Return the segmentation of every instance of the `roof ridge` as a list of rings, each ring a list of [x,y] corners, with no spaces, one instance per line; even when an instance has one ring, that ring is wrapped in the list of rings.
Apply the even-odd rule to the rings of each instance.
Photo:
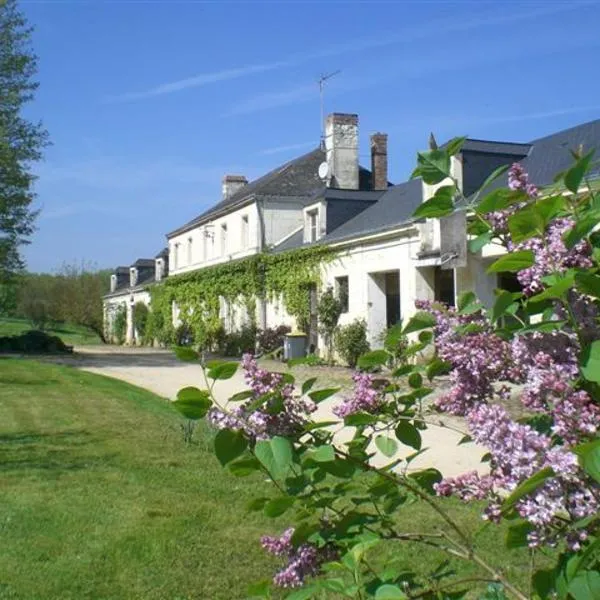
[[[529,143],[533,145],[537,143],[541,142],[545,140],[580,128],[584,128],[589,126],[595,123],[600,123],[600,119],[592,119],[592,120],[569,127],[541,137],[534,139]]]

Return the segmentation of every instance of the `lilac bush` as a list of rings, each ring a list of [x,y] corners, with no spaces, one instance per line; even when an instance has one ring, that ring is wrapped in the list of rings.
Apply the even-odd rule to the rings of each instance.
[[[493,584],[485,598],[552,598],[582,600],[600,596],[600,437],[600,235],[594,231],[600,222],[600,200],[585,179],[592,155],[577,155],[573,167],[560,176],[557,193],[538,188],[520,164],[507,167],[508,187],[464,199],[450,172],[450,156],[458,152],[462,140],[452,140],[446,147],[419,154],[415,175],[432,185],[448,182],[454,197],[470,210],[467,225],[473,253],[488,243],[502,244],[506,252],[490,266],[490,272],[513,272],[523,289],[519,293],[499,290],[494,306],[485,308],[470,292],[460,297],[456,308],[424,300],[417,302],[417,314],[401,328],[402,337],[412,336],[400,360],[385,349],[368,352],[359,359],[352,392],[336,396],[338,388],[315,389],[316,377],[297,387],[292,374],[271,373],[261,368],[254,357],[245,354],[241,364],[248,390],[221,404],[210,392],[185,387],[175,405],[187,418],[206,418],[215,429],[215,454],[233,477],[258,472],[267,479],[265,494],[250,505],[270,517],[284,517],[289,526],[280,536],[264,535],[260,542],[265,550],[285,563],[270,580],[252,588],[251,597],[303,599],[336,597],[357,598],[423,598],[427,600],[461,597],[483,581]],[[412,458],[423,451],[420,430],[441,425],[422,405],[438,375],[447,374],[450,387],[432,402],[433,409],[461,419],[469,434],[460,443],[473,441],[489,450],[481,469],[448,478],[435,469],[409,470]],[[523,590],[500,565],[491,564],[480,552],[476,537],[447,510],[448,495],[481,506],[481,519],[492,526],[508,520],[507,544],[529,551],[529,585]],[[438,576],[419,580],[412,571],[393,568],[393,552],[377,554],[377,545],[406,543],[432,547],[477,569],[479,577],[455,580],[441,562]],[[396,512],[409,511],[415,502],[423,503],[445,524],[436,533],[424,532],[417,522],[412,531],[397,531]],[[436,194],[417,209],[415,217],[440,218],[453,212],[445,193]],[[217,362],[204,365],[208,381],[231,378],[238,364]],[[535,556],[552,548],[556,561],[553,569],[537,569]],[[314,421],[318,403],[329,401],[335,421]],[[432,358],[424,366],[413,359],[420,350],[431,350]],[[374,465],[374,447],[391,462],[381,467]],[[351,426],[351,436],[340,442],[335,432]],[[411,450],[404,460],[396,458],[401,444]],[[189,349],[178,349],[182,358],[197,359]]]

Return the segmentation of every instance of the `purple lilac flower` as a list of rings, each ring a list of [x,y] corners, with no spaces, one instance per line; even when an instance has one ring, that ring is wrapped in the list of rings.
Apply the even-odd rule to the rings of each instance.
[[[286,588],[301,587],[307,577],[317,575],[322,564],[334,558],[335,554],[330,547],[318,548],[311,544],[305,543],[295,548],[290,541],[294,533],[294,528],[289,528],[279,537],[265,536],[261,537],[261,545],[266,551],[275,556],[286,558],[288,562],[284,568],[275,575],[273,581],[276,586]]]
[[[333,413],[340,418],[359,412],[365,412],[374,413],[379,409],[383,401],[382,394],[373,387],[373,376],[367,373],[357,372],[353,374],[354,388],[353,393],[350,397],[345,397],[342,403],[333,408]]]
[[[316,404],[309,399],[294,396],[294,387],[283,382],[282,374],[272,373],[258,367],[257,362],[251,354],[244,354],[242,364],[245,374],[245,379],[253,393],[252,397],[246,402],[226,411],[214,408],[209,411],[208,420],[215,427],[219,429],[235,429],[244,431],[252,439],[268,439],[276,435],[289,435],[301,430],[309,415],[316,410]],[[268,408],[282,401],[282,408],[278,412],[270,413]],[[256,409],[253,405],[255,400],[265,398],[265,403]]]

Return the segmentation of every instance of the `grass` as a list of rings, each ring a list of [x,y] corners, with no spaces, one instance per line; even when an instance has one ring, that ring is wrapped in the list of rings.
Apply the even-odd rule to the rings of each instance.
[[[194,445],[184,445],[179,427],[181,420],[163,399],[126,383],[67,367],[19,359],[0,359],[0,565],[0,599],[56,599],[231,600],[245,598],[247,584],[270,577],[277,564],[260,549],[257,538],[266,531],[280,531],[286,526],[285,515],[274,522],[259,513],[246,513],[245,506],[251,498],[272,493],[262,477],[235,478],[223,472],[210,447],[210,433],[200,427]],[[477,536],[479,551],[523,585],[528,561],[526,550],[506,550],[494,527],[485,529]],[[446,556],[442,553],[416,544],[398,543],[376,550],[375,564],[387,555],[427,577]],[[397,524],[400,531],[431,531],[443,525],[427,508],[417,503],[400,509]],[[480,527],[479,508],[451,502],[445,503],[457,519],[473,532]],[[463,576],[476,577],[482,574],[473,567]],[[449,570],[460,564],[451,560]]]
[[[49,327],[45,329],[46,333],[60,337],[66,345],[83,345],[100,344],[101,340],[97,334],[86,327],[70,324],[59,324],[53,327]],[[31,323],[27,319],[11,318],[0,318],[0,336],[10,336],[19,335],[32,329]]]

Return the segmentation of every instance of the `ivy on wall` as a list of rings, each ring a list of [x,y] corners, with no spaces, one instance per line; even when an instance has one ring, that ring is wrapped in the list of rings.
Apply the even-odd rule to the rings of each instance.
[[[172,341],[172,309],[175,304],[179,312],[180,320],[185,321],[192,329],[196,342],[200,345],[212,338],[221,327],[220,310],[221,297],[231,306],[236,305],[244,308],[251,320],[255,319],[257,299],[271,300],[280,296],[288,313],[295,317],[300,327],[308,322],[310,314],[310,289],[312,285],[320,285],[320,265],[335,258],[335,252],[329,248],[316,246],[275,254],[263,253],[235,261],[216,265],[188,273],[169,277],[164,282],[151,286],[151,317],[149,321],[150,333],[163,344]]]

